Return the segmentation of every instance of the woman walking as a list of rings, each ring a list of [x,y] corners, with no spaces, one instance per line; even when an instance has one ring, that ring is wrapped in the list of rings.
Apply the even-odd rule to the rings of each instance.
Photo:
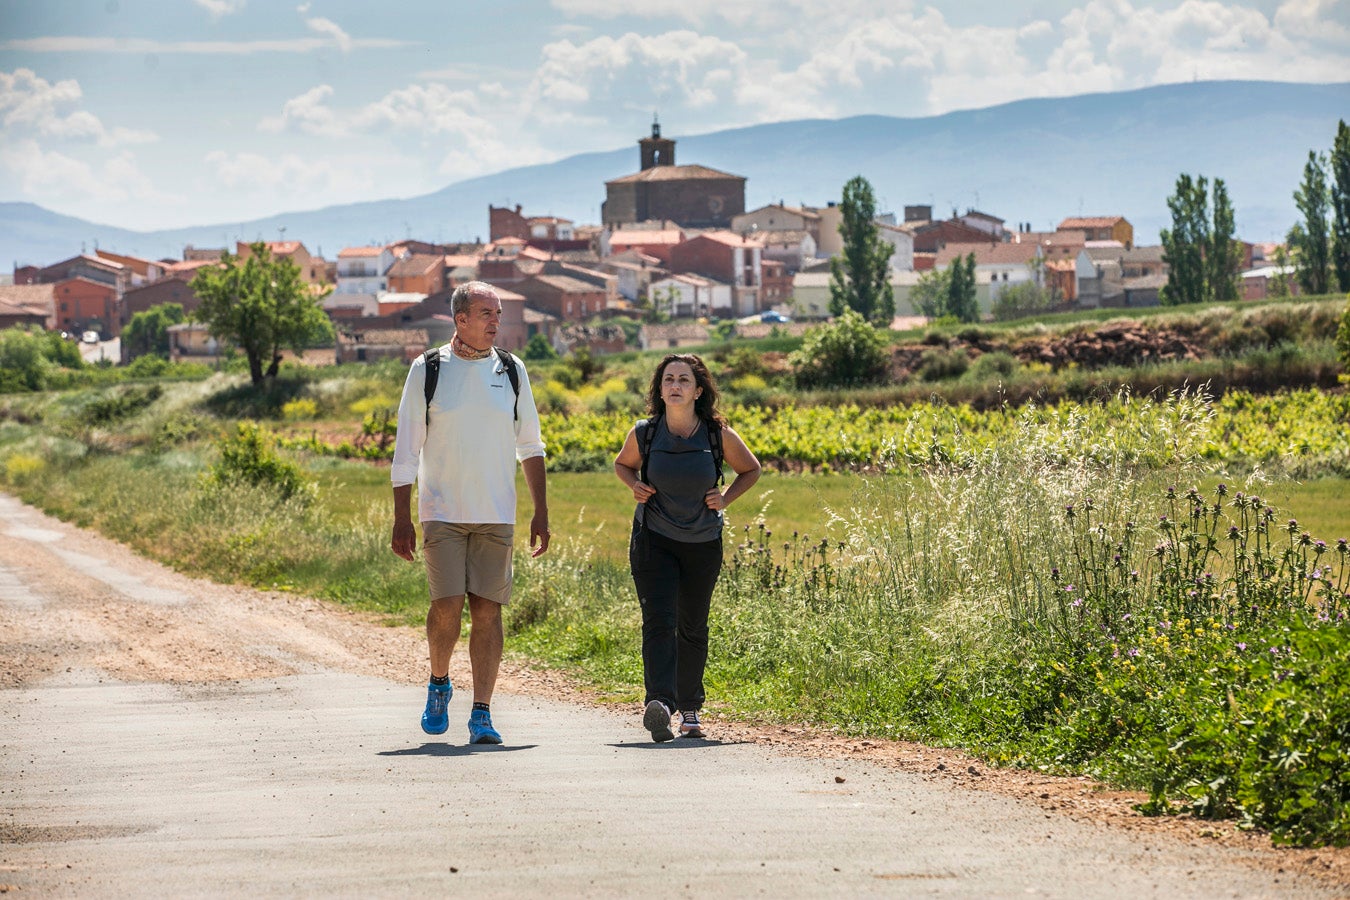
[[[615,461],[615,473],[638,501],[630,541],[630,565],[643,617],[642,649],[645,689],[644,725],[657,742],[672,740],[671,716],[680,713],[679,733],[689,737],[705,737],[698,715],[704,701],[703,677],[708,651],[708,618],[712,593],[721,570],[723,510],[743,494],[759,479],[761,464],[717,410],[718,393],[705,363],[695,354],[667,355],[655,369],[648,393],[648,418],[635,423]],[[736,474],[730,485],[721,489],[723,460]]]

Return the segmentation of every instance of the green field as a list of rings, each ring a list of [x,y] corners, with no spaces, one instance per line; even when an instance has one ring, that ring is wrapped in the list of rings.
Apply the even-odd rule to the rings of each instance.
[[[1209,361],[1230,383],[1224,392],[1102,390],[1111,379],[1153,385],[1186,380],[1186,364],[1102,373],[1018,371],[1011,376],[1052,386],[1045,400],[1023,406],[987,401],[998,385],[963,376],[908,403],[896,398],[924,384],[806,396],[765,367],[766,345],[711,347],[732,422],[770,469],[729,512],[726,563],[714,599],[708,705],[727,718],[803,723],[844,733],[963,747],[994,764],[1085,775],[1150,793],[1145,811],[1232,819],[1297,844],[1350,843],[1350,491],[1350,395],[1320,386],[1337,364],[1325,334],[1312,352],[1289,340],[1311,309],[1324,331],[1331,303],[1314,306],[1166,319],[1254,349]],[[382,418],[399,393],[401,365],[295,371],[264,392],[231,374],[130,381],[105,373],[75,389],[0,395],[0,481],[14,495],[194,575],[300,593],[374,612],[393,627],[420,627],[427,603],[424,572],[390,553],[391,501]],[[607,361],[604,375],[587,380],[564,362],[537,368],[551,451],[549,489],[553,548],[532,560],[519,533],[515,593],[506,618],[509,652],[528,664],[560,668],[610,699],[641,699],[640,618],[625,560],[633,499],[609,470],[652,359],[633,354]]]

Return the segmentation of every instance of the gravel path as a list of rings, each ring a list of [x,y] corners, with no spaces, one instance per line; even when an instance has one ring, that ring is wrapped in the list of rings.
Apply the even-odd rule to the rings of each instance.
[[[1346,851],[1276,851],[1262,837],[1182,820],[1145,820],[1129,811],[1136,796],[1100,791],[1086,781],[991,770],[952,751],[713,721],[714,739],[653,745],[641,728],[638,708],[599,704],[551,673],[510,666],[493,710],[507,743],[494,749],[465,746],[468,697],[455,695],[450,733],[431,740],[418,729],[426,651],[420,631],[383,628],[361,616],[295,595],[260,592],[185,578],[100,537],[58,522],[0,493],[0,888],[34,896],[398,896],[447,890],[517,896],[693,895],[1023,897],[1350,897]]]

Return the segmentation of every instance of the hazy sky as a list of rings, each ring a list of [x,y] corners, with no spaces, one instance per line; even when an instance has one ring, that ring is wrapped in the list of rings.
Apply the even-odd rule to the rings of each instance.
[[[363,200],[418,195],[466,178],[583,152],[631,146],[658,113],[665,135],[675,137],[782,119],[876,114],[922,116],[1025,98],[1127,89],[1195,79],[1249,79],[1312,82],[1350,82],[1350,0],[1030,0],[980,0],[933,4],[868,0],[410,0],[308,0],[0,0],[0,201],[26,201],[99,222],[140,229],[214,223]]]

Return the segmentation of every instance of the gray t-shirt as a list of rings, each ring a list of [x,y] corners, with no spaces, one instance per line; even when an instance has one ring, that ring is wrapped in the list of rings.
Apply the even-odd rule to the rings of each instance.
[[[709,509],[704,501],[707,490],[717,485],[718,475],[713,457],[707,423],[700,421],[698,428],[686,439],[673,434],[667,427],[664,417],[660,417],[650,450],[650,459],[647,463],[647,481],[657,492],[644,504],[638,504],[636,515],[651,531],[676,541],[698,543],[716,540],[722,535],[723,512]],[[643,420],[636,425],[639,449],[645,445],[645,431],[651,420]]]

